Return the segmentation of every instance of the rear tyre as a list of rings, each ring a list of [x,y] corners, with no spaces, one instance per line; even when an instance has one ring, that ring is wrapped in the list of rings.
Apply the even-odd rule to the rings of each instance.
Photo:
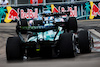
[[[75,57],[76,55],[75,42],[74,41],[76,40],[73,40],[73,34],[71,33],[65,33],[61,35],[59,39],[59,52],[60,50],[59,55],[61,57]]]
[[[87,30],[83,30],[79,32],[78,37],[79,35],[79,39],[78,42],[79,40],[80,53],[90,53],[92,48],[91,48],[93,45],[93,40]]]
[[[6,56],[8,61],[11,60],[15,60],[19,59],[22,60],[23,56],[23,54],[21,48],[21,40],[17,37],[9,37],[7,41],[6,48]]]

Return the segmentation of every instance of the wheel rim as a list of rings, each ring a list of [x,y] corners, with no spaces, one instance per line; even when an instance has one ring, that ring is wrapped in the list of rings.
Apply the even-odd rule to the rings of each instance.
[[[73,48],[74,54],[73,52],[74,56],[76,56],[78,52],[77,49],[76,40],[75,35],[77,34],[73,34],[72,38],[73,44]]]

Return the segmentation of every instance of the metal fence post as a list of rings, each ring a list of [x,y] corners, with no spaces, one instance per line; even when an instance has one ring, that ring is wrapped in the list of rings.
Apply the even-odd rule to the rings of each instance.
[[[46,5],[46,0],[42,0],[44,1],[44,5]]]
[[[9,0],[9,5],[11,5],[11,0]]]
[[[83,4],[81,4],[81,16],[83,16]]]
[[[78,16],[80,16],[80,6],[78,6]]]
[[[19,1],[15,0],[15,3],[17,7],[18,2]]]

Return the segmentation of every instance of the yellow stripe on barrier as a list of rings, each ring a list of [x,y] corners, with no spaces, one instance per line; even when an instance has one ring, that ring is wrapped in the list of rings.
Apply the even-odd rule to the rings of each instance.
[[[93,17],[92,13],[93,3],[94,5],[93,1],[90,1],[91,8],[90,11],[90,15],[89,19],[94,19],[94,15]]]
[[[4,22],[9,23],[13,20],[12,19],[8,19],[10,10],[13,8],[9,6],[6,7],[6,8],[8,12],[7,14],[6,12],[6,18],[5,16]]]

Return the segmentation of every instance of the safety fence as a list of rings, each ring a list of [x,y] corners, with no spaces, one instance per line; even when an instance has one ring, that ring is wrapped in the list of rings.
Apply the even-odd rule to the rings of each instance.
[[[95,19],[100,18],[100,1],[94,1],[96,2],[88,1],[86,2],[81,2],[65,3],[66,2],[58,3],[50,3],[44,4],[26,5],[28,6],[24,5],[20,5],[14,6],[13,5],[9,6],[4,6],[6,7],[2,6],[0,8],[0,23],[11,23],[12,21],[16,21],[22,19],[28,19],[26,20],[34,19],[38,19],[42,16],[39,15],[45,11],[45,8],[47,13],[50,12],[54,12],[52,13],[57,12],[61,12],[70,11],[70,17],[75,17],[80,20],[81,19],[87,20],[88,19]],[[65,16],[67,15],[63,16],[63,17],[67,17]]]

